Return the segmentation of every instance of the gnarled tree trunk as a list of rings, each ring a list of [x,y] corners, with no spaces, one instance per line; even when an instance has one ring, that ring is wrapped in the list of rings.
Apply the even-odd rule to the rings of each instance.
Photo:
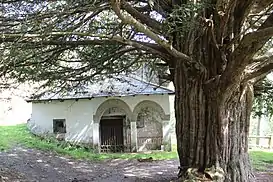
[[[205,75],[191,72],[187,68],[183,63],[177,63],[174,73],[175,97],[176,127],[176,132],[178,149],[178,153],[180,160],[181,167],[180,175],[185,175],[189,168],[195,168],[202,172],[208,171],[208,173],[212,173],[214,168],[217,170],[223,170],[223,178],[217,178],[218,181],[233,182],[246,182],[253,181],[254,177],[252,172],[248,155],[248,135],[250,116],[252,101],[252,86],[246,84],[241,86],[234,90],[226,100],[223,99],[226,93],[219,90],[219,85],[217,77],[216,79],[204,82]]]

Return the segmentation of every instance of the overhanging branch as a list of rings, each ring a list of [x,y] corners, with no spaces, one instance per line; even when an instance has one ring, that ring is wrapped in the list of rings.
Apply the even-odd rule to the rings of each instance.
[[[171,44],[170,44],[165,40],[161,38],[156,34],[149,29],[149,28],[138,21],[135,18],[128,14],[127,16],[123,15],[120,9],[120,2],[116,0],[111,0],[112,9],[113,9],[116,14],[123,22],[132,26],[136,28],[138,31],[143,33],[153,40],[159,45],[163,47],[165,49],[173,56],[180,59],[190,62],[191,60],[191,58],[187,55],[180,52],[174,48],[173,48]]]
[[[263,56],[250,60],[251,64],[246,67],[246,74],[244,80],[244,81],[253,80],[251,79],[259,80],[260,78],[265,76],[272,71],[273,67],[273,55],[265,55],[267,56]]]
[[[273,60],[273,55],[265,55],[267,56],[262,56],[255,58],[254,58],[250,60],[250,65],[252,63],[256,63],[261,62],[259,63],[263,62],[263,63],[269,60]]]
[[[156,44],[145,42],[141,42],[133,40],[125,39],[119,36],[100,35],[87,33],[75,32],[51,32],[53,33],[41,34],[2,34],[2,36],[0,39],[0,43],[14,42],[23,44],[34,45],[56,45],[65,46],[69,45],[69,46],[92,45],[96,45],[111,44],[118,43],[130,46],[146,51],[160,55],[165,58],[166,58],[167,54],[167,52],[159,46]],[[49,38],[56,36],[74,36],[85,37],[89,39],[81,40],[74,40],[76,41],[70,40],[50,40]]]
[[[270,63],[268,64],[256,71],[257,72],[252,73],[252,76],[255,77],[261,76],[261,75],[270,73],[273,69],[273,63]]]
[[[244,81],[250,80],[258,77],[264,76],[271,72],[273,69],[273,64],[272,62],[267,64],[266,64],[263,66],[258,66],[258,68],[251,72],[246,75]]]
[[[254,12],[257,13],[262,11],[271,4],[273,3],[273,0],[260,0],[255,2],[255,7]]]
[[[123,0],[122,8],[125,10],[136,19],[141,20],[139,21],[145,24],[151,28],[156,32],[157,32],[157,33],[161,31],[161,24],[155,20],[151,18],[150,17],[145,15],[146,14],[141,13],[134,8],[128,3],[124,1]]]
[[[221,77],[220,83],[221,91],[225,92],[227,90],[231,90],[235,84],[239,82],[243,79],[241,75],[249,64],[249,60],[251,60],[258,50],[260,50],[273,35],[273,12],[264,22],[257,31],[252,32],[245,35],[238,46],[231,55],[232,59],[228,64],[227,67]]]
[[[252,32],[245,35],[238,46],[233,53],[232,56],[234,59],[234,66],[243,65],[247,64],[247,61],[252,58],[255,53],[273,36],[273,13],[271,13],[271,14],[264,22],[259,28],[257,31]]]
[[[259,30],[258,30],[254,32],[246,34],[243,39],[241,43],[243,45],[250,45],[260,40],[260,39],[264,40],[262,39],[268,39],[272,37],[273,35],[273,26],[271,27],[266,28]]]

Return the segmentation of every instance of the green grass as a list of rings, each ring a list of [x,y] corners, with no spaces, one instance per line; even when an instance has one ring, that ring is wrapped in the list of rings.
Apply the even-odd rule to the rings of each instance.
[[[177,157],[176,152],[164,152],[142,153],[123,153],[103,154],[99,154],[92,151],[92,150],[85,147],[73,146],[66,142],[61,142],[51,138],[46,139],[42,139],[31,134],[24,123],[20,125],[12,126],[0,126],[0,150],[6,150],[10,148],[15,145],[19,144],[29,148],[33,148],[38,149],[45,151],[50,151],[55,152],[59,154],[66,155],[74,158],[83,159],[97,160],[110,159],[117,159],[115,158],[124,159],[147,158],[151,157],[155,160],[172,159]]]
[[[42,139],[31,134],[24,123],[20,125],[12,126],[0,126],[0,150],[7,150],[13,146],[17,144],[25,146],[25,147],[39,149],[44,151],[48,151],[55,152],[62,155],[66,155],[74,158],[94,160],[114,159],[118,158],[123,159],[148,158],[151,157],[155,160],[172,159],[177,158],[177,154],[175,150],[171,152],[163,152],[141,153],[123,153],[103,154],[99,154],[92,151],[92,150],[85,147],[73,146],[66,142],[61,142],[51,138],[47,139]],[[250,155],[253,167],[257,170],[265,170],[269,166],[273,166],[273,152],[261,151],[250,151]],[[176,148],[175,144],[172,148]]]
[[[254,150],[252,151],[250,151],[250,156],[253,167],[257,170],[259,170],[263,171],[267,169],[268,167],[273,168],[273,152],[266,151],[262,151]]]

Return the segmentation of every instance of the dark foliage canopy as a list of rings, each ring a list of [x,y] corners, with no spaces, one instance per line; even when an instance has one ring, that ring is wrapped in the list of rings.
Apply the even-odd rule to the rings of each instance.
[[[218,49],[222,57],[222,63],[216,61],[215,65],[222,65],[222,70],[217,73],[209,74],[208,81],[220,75],[227,85],[222,88],[229,89],[230,85],[234,84],[233,80],[239,80],[243,82],[251,80],[254,82],[269,73],[273,67],[271,54],[257,54],[268,42],[273,34],[273,0],[262,0],[258,2],[254,0],[208,0],[204,1],[184,0],[143,0],[139,1],[129,0],[85,0],[37,1],[7,0],[0,3],[0,30],[1,34],[0,69],[0,76],[6,80],[15,80],[20,83],[30,80],[34,82],[39,82],[42,88],[50,88],[69,89],[114,73],[131,72],[137,69],[145,62],[157,69],[170,70],[170,74],[161,74],[161,77],[172,80],[173,76],[172,71],[178,61],[194,67],[201,72],[209,72],[209,65],[200,62],[199,58],[195,56],[193,47],[194,39],[201,38],[203,34],[209,34],[213,43]],[[187,44],[187,48],[180,47],[178,42]]]

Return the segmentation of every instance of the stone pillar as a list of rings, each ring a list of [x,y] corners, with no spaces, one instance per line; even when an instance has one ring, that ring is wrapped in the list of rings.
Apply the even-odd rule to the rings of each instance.
[[[163,124],[163,141],[164,151],[171,151],[171,124],[169,120],[164,120],[162,124]]]
[[[95,122],[93,124],[93,145],[94,149],[98,151],[99,153],[100,149],[100,138],[99,127],[99,123]]]
[[[131,131],[131,152],[137,152],[137,147],[138,149],[137,142],[137,126],[136,121],[131,121],[130,125]]]

